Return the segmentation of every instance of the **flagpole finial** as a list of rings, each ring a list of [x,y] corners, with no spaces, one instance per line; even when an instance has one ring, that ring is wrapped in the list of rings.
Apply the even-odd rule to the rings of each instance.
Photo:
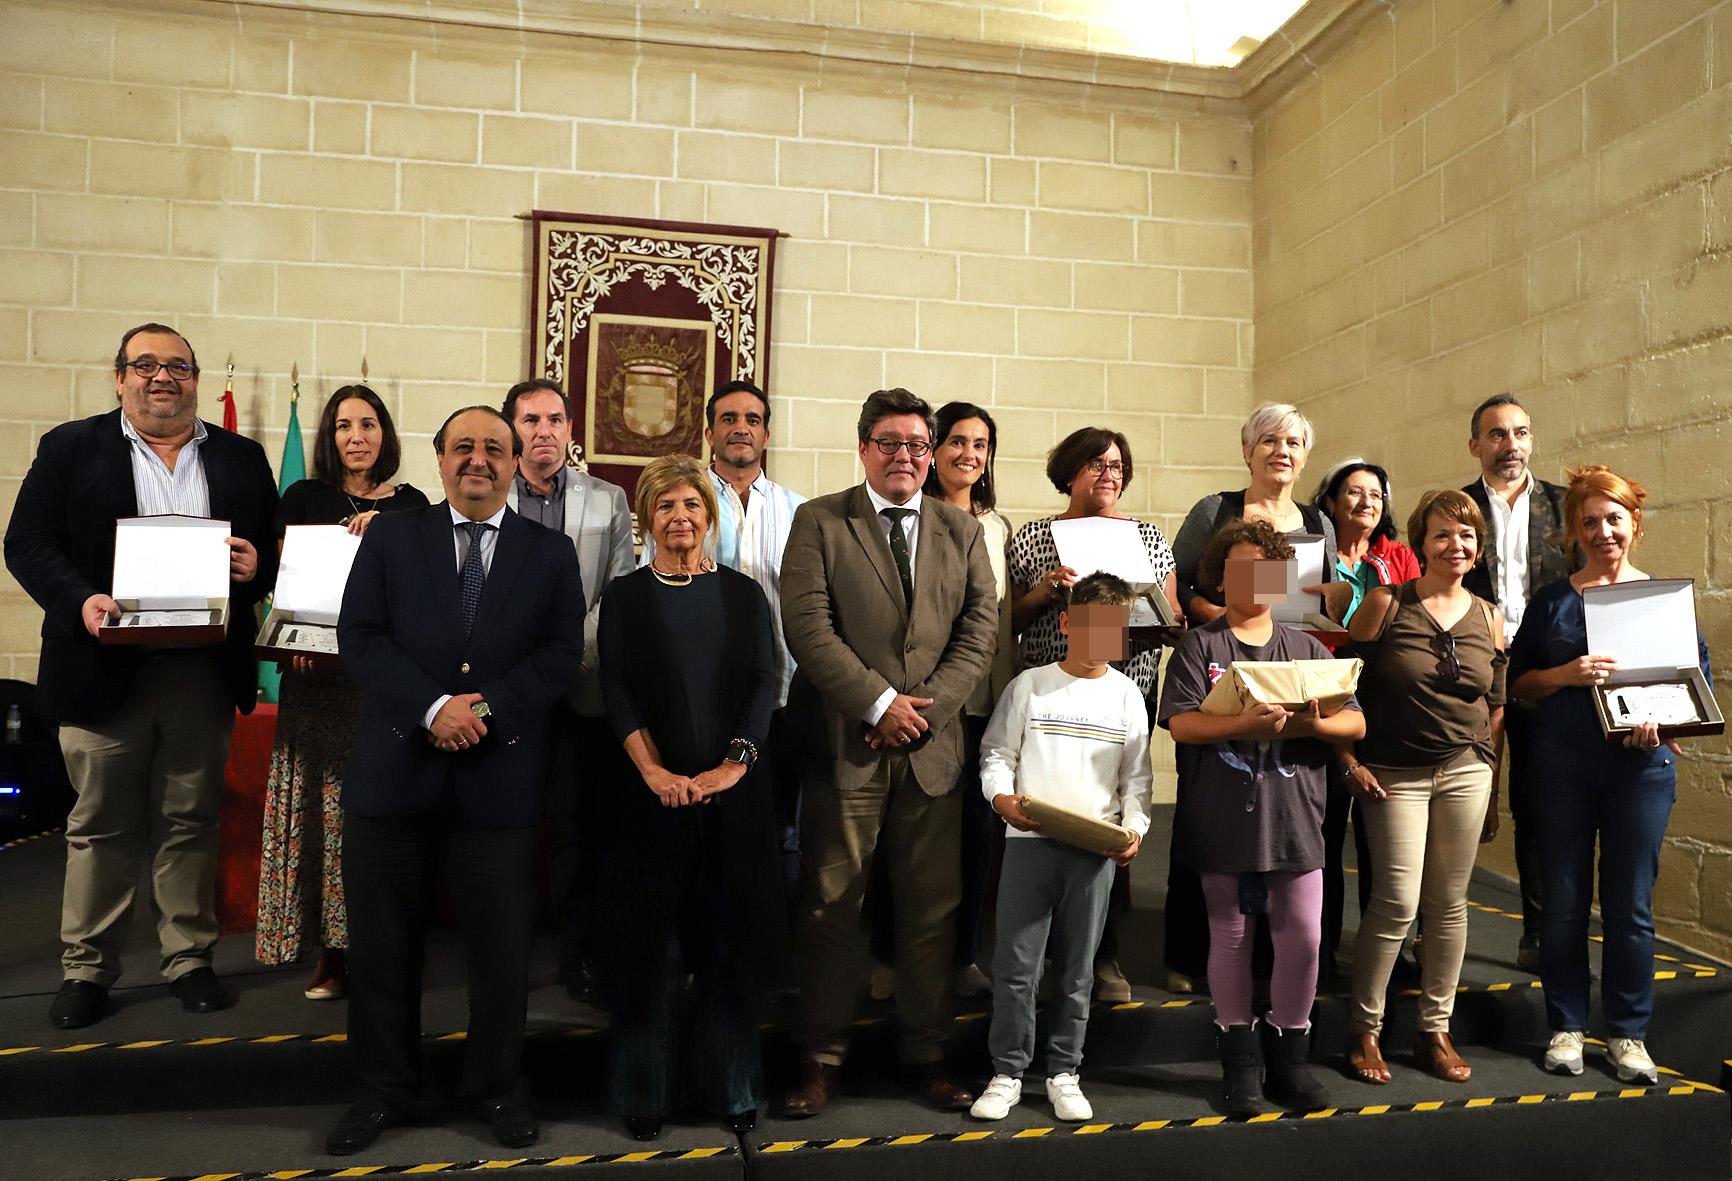
[[[360,375],[363,382],[367,381],[369,377],[369,367],[367,359],[364,353],[361,361],[360,370]]]
[[[293,362],[291,366],[291,404],[298,402],[299,394],[299,385],[298,362]]]

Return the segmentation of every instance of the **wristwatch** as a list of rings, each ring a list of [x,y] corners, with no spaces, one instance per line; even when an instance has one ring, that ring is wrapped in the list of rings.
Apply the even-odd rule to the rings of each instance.
[[[739,764],[748,769],[752,767],[759,757],[759,752],[754,743],[742,738],[735,738],[730,742],[724,760]]]
[[[479,719],[490,719],[492,716],[492,711],[490,705],[485,701],[472,703],[470,707],[472,713]]]

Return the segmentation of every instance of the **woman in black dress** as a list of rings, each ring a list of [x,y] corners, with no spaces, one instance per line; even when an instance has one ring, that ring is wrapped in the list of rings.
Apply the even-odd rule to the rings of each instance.
[[[341,870],[341,775],[350,747],[360,692],[341,671],[315,670],[307,657],[295,657],[284,671],[263,821],[255,956],[264,964],[294,963],[313,945],[322,949],[314,977],[304,992],[310,1000],[333,1000],[344,996],[347,929]],[[313,478],[294,483],[282,495],[279,510],[279,538],[288,525],[341,524],[359,536],[379,513],[428,506],[428,499],[410,485],[389,483],[398,468],[400,449],[390,414],[379,396],[365,385],[348,385],[331,394],[320,416],[313,451]]]
[[[609,718],[636,770],[608,795],[610,846],[602,880],[611,882],[599,921],[600,972],[612,1001],[610,1104],[637,1139],[654,1139],[668,1116],[683,1110],[716,1117],[735,1133],[754,1128],[760,1087],[756,1000],[769,983],[785,978],[786,918],[780,881],[779,838],[770,784],[753,770],[780,687],[768,604],[754,580],[709,560],[703,546],[717,518],[714,490],[702,466],[678,454],[649,463],[638,482],[637,523],[656,544],[654,561],[611,583],[600,614],[600,669]]]

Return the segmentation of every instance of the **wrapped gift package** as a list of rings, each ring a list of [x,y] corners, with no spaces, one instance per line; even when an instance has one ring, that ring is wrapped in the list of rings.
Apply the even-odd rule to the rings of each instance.
[[[282,660],[296,655],[309,657],[316,667],[340,668],[336,629],[347,578],[361,540],[341,525],[304,525],[286,527],[272,606],[255,640],[255,653],[264,659]]]
[[[1235,661],[1213,686],[1201,705],[1202,713],[1220,716],[1238,716],[1258,704],[1278,705],[1290,709],[1301,709],[1314,698],[1325,716],[1339,710],[1355,692],[1363,663],[1360,659],[1328,659],[1261,662]]]
[[[1583,598],[1589,654],[1614,658],[1619,666],[1606,682],[1590,691],[1604,735],[1620,739],[1639,723],[1657,722],[1662,739],[1719,735],[1725,730],[1723,717],[1699,665],[1693,579],[1648,579],[1585,588]]]
[[[121,609],[120,616],[99,628],[99,643],[187,647],[221,643],[226,634],[229,611],[231,522],[224,520],[175,514],[123,518],[116,522],[114,571],[111,594]]]
[[[1024,799],[1024,812],[1040,824],[1039,834],[1102,856],[1120,852],[1130,844],[1134,834],[1127,827],[1088,816],[1027,795]]]

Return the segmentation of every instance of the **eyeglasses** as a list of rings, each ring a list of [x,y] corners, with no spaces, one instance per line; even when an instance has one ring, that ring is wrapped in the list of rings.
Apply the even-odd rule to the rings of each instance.
[[[125,362],[126,367],[132,369],[139,377],[147,379],[154,377],[160,370],[166,370],[175,381],[184,381],[196,375],[199,371],[195,365],[182,361],[174,361],[162,363],[150,358],[144,358]]]
[[[1085,469],[1091,474],[1097,476],[1109,473],[1115,477],[1122,478],[1125,473],[1125,464],[1121,461],[1105,461],[1097,458],[1089,461],[1085,464]]]
[[[917,459],[927,455],[932,449],[932,444],[925,440],[906,440],[881,437],[869,440],[882,455],[894,456],[899,449],[906,448],[910,458]]]
[[[1432,651],[1438,658],[1436,669],[1438,675],[1451,682],[1459,680],[1462,674],[1462,669],[1457,653],[1453,634],[1446,632],[1437,632],[1432,635],[1429,644]]]

